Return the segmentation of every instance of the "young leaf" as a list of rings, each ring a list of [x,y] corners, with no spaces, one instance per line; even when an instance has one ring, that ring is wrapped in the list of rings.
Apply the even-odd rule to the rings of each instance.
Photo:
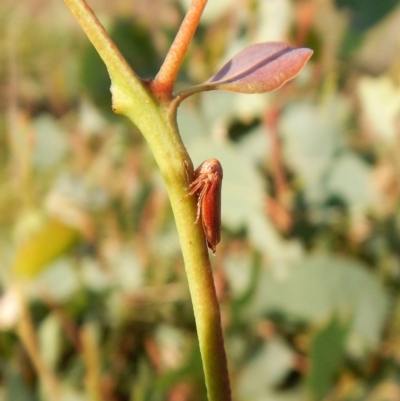
[[[221,70],[204,83],[198,86],[205,90],[226,90],[243,93],[262,93],[274,90],[282,86],[284,83],[293,78],[299,73],[313,53],[312,49],[304,48],[292,48],[288,44],[280,42],[268,42],[266,43],[261,43],[250,46],[239,53],[223,66]]]
[[[46,266],[46,265],[65,253],[73,247],[79,241],[79,233],[77,229],[67,225],[60,221],[55,219],[49,219],[38,232],[20,246],[16,251],[13,269],[17,276],[22,277],[36,277]]]

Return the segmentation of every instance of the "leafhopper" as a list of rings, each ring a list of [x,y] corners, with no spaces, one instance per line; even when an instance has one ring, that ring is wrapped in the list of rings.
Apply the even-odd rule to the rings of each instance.
[[[197,214],[195,224],[201,219],[203,229],[208,246],[215,255],[217,245],[220,241],[221,221],[221,190],[222,186],[223,170],[219,161],[213,158],[207,160],[200,164],[194,173],[194,179],[188,188],[189,191],[187,196],[197,195]]]

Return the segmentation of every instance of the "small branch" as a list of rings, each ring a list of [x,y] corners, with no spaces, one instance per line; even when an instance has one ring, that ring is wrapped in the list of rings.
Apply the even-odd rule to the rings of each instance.
[[[280,229],[286,233],[289,231],[292,225],[292,217],[288,208],[290,201],[290,190],[287,182],[282,159],[282,149],[278,129],[278,120],[280,111],[280,107],[274,107],[265,115],[265,121],[270,130],[271,142],[272,149],[271,150],[271,167],[277,202],[273,202],[270,198],[267,203],[267,207],[273,219]]]
[[[171,95],[174,84],[185,55],[195,32],[204,9],[207,3],[207,0],[192,0],[190,7],[171,46],[163,64],[160,69],[152,85],[156,89],[162,90],[164,94]]]
[[[70,341],[72,345],[78,353],[82,352],[82,346],[78,334],[78,330],[71,318],[67,316],[61,308],[48,294],[44,294],[43,298],[46,303],[58,320],[66,336]]]
[[[272,197],[266,196],[266,208],[268,215],[281,232],[288,234],[292,227],[293,223],[291,214],[289,210],[282,205],[275,199]]]
[[[94,328],[90,325],[85,325],[80,333],[80,341],[82,345],[83,357],[86,368],[86,375],[84,381],[89,401],[102,401],[103,399],[101,392],[101,382],[99,348],[95,336]]]
[[[121,94],[121,96],[128,96],[133,93],[140,95],[146,91],[145,87],[139,77],[134,73],[101,24],[91,9],[84,0],[63,0],[75,17],[104,62],[106,66],[113,85]],[[119,112],[118,108],[113,103],[113,108],[115,112]]]
[[[57,400],[59,395],[59,384],[57,379],[53,372],[46,366],[42,358],[38,345],[35,329],[32,322],[28,307],[25,300],[21,289],[18,289],[22,311],[20,319],[18,323],[17,330],[18,335],[25,348],[32,363],[44,387],[47,396],[52,400]]]
[[[288,184],[287,183],[282,161],[282,152],[278,129],[278,121],[280,110],[274,106],[267,114],[265,119],[267,125],[270,129],[272,147],[271,164],[274,183],[276,193],[276,197],[279,203],[283,204],[287,204],[287,199],[289,192]]]

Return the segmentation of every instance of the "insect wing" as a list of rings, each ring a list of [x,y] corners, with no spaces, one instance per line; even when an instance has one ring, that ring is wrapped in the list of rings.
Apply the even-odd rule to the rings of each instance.
[[[208,245],[214,254],[216,250],[216,246],[220,241],[221,219],[221,197],[222,181],[219,176],[215,176],[209,183],[207,190],[202,199],[201,210],[201,217],[203,228]]]

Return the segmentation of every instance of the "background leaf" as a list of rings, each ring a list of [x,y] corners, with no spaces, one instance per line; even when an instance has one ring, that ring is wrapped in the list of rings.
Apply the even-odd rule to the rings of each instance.
[[[253,316],[262,315],[272,311],[278,311],[296,319],[319,323],[333,314],[347,318],[351,317],[351,330],[366,348],[373,348],[378,346],[380,337],[387,311],[388,299],[378,281],[366,271],[359,262],[347,259],[320,255],[306,258],[287,266],[282,266],[274,271],[265,271],[260,278],[259,290],[249,308]]]
[[[19,246],[16,252],[13,268],[14,272],[19,276],[32,277],[36,276],[46,265],[67,252],[76,244],[79,238],[79,233],[76,229],[65,224],[57,220],[49,219],[33,236],[24,243]]]
[[[349,325],[340,321],[335,314],[324,328],[319,331],[313,338],[310,347],[310,369],[307,376],[307,383],[313,399],[318,400],[322,399],[328,395],[344,362],[345,351],[347,335],[348,335]]]

